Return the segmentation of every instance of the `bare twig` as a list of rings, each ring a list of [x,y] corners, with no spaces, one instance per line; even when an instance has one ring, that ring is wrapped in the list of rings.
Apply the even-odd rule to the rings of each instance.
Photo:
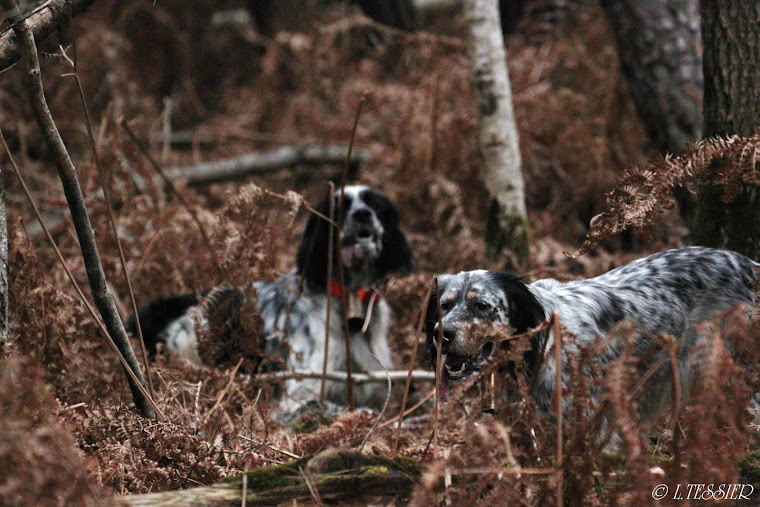
[[[61,412],[66,412],[80,408],[84,408],[88,405],[87,404],[83,402],[79,402],[81,403],[73,404],[75,405],[66,406],[61,409]]]
[[[21,16],[11,16],[11,26],[0,32],[0,72],[12,66],[20,60],[22,51],[18,36],[15,32],[15,28],[20,21],[25,21],[36,41],[41,41],[54,32],[68,24],[67,4],[71,5],[72,14],[76,15],[82,12],[96,0],[49,0],[38,8]],[[5,3],[5,9],[13,11]]]
[[[71,75],[76,83],[85,117],[85,123],[96,167],[99,175],[100,183],[104,193],[104,198],[110,225],[118,250],[121,266],[124,274],[131,303],[140,345],[148,389],[151,397],[155,397],[155,393],[150,376],[148,358],[140,321],[135,297],[121,241],[119,236],[113,211],[109,183],[101,163],[92,129],[92,123],[83,88],[78,73],[78,64],[75,26],[70,4],[69,3],[68,13],[72,44],[72,58],[71,62],[74,71]],[[62,47],[61,52],[65,54]]]
[[[387,408],[390,400],[392,384],[389,372],[385,366],[374,354],[370,353],[371,357],[381,366],[387,378],[387,391],[385,401],[379,414],[363,440],[359,448],[359,452],[361,452],[364,446],[374,431],[377,427]]]
[[[274,451],[282,454],[292,459],[299,459],[303,457],[303,456],[298,455],[284,449],[277,448],[268,442],[264,444],[270,449]]]
[[[48,147],[54,157],[80,245],[93,298],[103,319],[106,329],[123,356],[139,384],[144,384],[144,378],[122,322],[118,315],[113,298],[107,287],[103,270],[94,235],[74,166],[48,108],[43,89],[40,66],[33,34],[28,22],[18,19],[18,11],[14,0],[0,0],[0,4],[8,11],[13,13],[9,18],[12,23],[16,23],[13,29],[17,37],[26,76],[26,85],[34,115]],[[135,384],[131,375],[127,377],[136,407],[140,413],[149,418],[154,418],[155,414],[142,389]]]
[[[320,371],[302,370],[284,371],[258,374],[253,378],[258,381],[272,382],[276,382],[289,379],[303,379],[310,378],[321,379],[324,373]],[[369,383],[384,382],[388,379],[385,374],[380,372],[370,372],[366,373],[352,373],[353,384],[358,385]],[[412,373],[412,379],[416,381],[425,382],[434,382],[435,378],[435,373],[422,370],[414,370]],[[324,376],[328,381],[345,382],[348,376],[347,372],[341,371],[328,371]],[[408,373],[406,370],[396,370],[387,372],[393,382],[398,382],[406,380]]]
[[[326,385],[326,377],[328,365],[329,345],[331,322],[331,287],[332,283],[334,231],[335,203],[334,197],[335,187],[333,182],[328,182],[329,219],[328,228],[328,251],[325,295],[326,301],[325,341],[323,363],[323,375],[320,390],[320,404],[324,405]]]
[[[230,373],[228,381],[226,385],[219,394],[215,403],[209,411],[207,412],[206,417],[209,417],[221,406],[222,402],[231,388],[238,370],[239,370],[244,358],[241,357],[235,366]]]
[[[411,414],[436,394],[435,390],[433,390],[424,397],[413,406],[402,413],[380,424],[378,428],[383,428],[400,420]],[[433,381],[432,377],[430,380]]]
[[[557,416],[557,425],[556,462],[555,466],[557,471],[556,476],[556,505],[559,507],[563,506],[563,436],[563,411],[562,390],[563,384],[562,379],[563,369],[561,353],[561,330],[559,313],[555,311],[553,315],[554,325],[554,343],[556,382]]]
[[[426,293],[425,302],[421,312],[415,337],[416,336],[409,364],[409,368],[398,419],[398,424],[395,441],[393,448],[397,453],[400,440],[402,423],[412,378],[413,369],[417,358],[418,349],[427,311],[431,293],[434,289],[435,279],[433,279]]]
[[[516,468],[520,467],[516,459],[512,450],[510,435],[510,430],[506,428],[503,424],[497,424],[496,426],[499,434],[504,444],[505,450],[507,457],[507,461],[511,467]]]
[[[436,391],[434,419],[433,442],[433,447],[434,457],[437,453],[438,422],[439,418],[440,392],[440,384],[442,380],[438,372],[443,373],[444,368],[440,366],[442,352],[443,336],[442,313],[440,301],[440,295],[437,275],[434,280],[434,290],[436,298],[436,304],[438,319],[438,341],[436,349]]]
[[[337,216],[338,216],[336,229],[337,235],[337,244],[340,245],[342,240],[342,223],[343,219],[345,186],[347,181],[352,152],[359,119],[362,107],[367,97],[367,92],[365,91],[360,98],[353,124],[348,150],[346,154],[344,169],[342,174]],[[342,294],[340,299],[343,313],[342,317],[346,347],[346,371],[347,375],[346,380],[348,407],[351,412],[354,408],[354,399],[353,392],[352,369],[351,336],[349,331],[346,295]],[[342,264],[340,269],[338,270],[341,287],[345,287],[345,274]]]
[[[217,399],[214,405],[206,415],[206,420],[210,420],[212,414],[223,405],[226,399],[228,400],[227,396],[230,391],[237,373],[244,359],[242,356],[238,361],[236,365],[230,373],[230,376],[227,384],[219,394]],[[224,410],[222,409],[216,419],[208,440],[209,442],[213,443],[219,428],[221,417],[224,413]]]
[[[310,204],[301,196],[299,194],[300,201],[300,205],[304,207],[307,211],[311,213],[335,227],[335,221],[317,210]],[[290,198],[288,197],[288,193],[284,194],[281,194],[265,188],[262,188],[262,190],[266,195],[271,196],[285,202],[290,202]]]
[[[555,473],[554,468],[521,468],[503,467],[505,468],[495,467],[491,468],[484,467],[480,468],[474,468],[456,469],[451,472],[452,475],[473,475],[496,474],[530,475],[551,475]]]
[[[659,335],[656,339],[660,348],[667,353],[670,364],[672,383],[672,412],[671,430],[673,433],[673,439],[677,438],[676,426],[678,422],[681,396],[681,385],[678,364],[677,350],[679,345],[678,342],[671,337]]]
[[[323,506],[324,504],[321,499],[319,493],[309,472],[301,467],[299,467],[299,471],[311,495],[317,506]]]
[[[378,298],[378,291],[373,291],[370,297],[367,307],[367,312],[361,330],[362,335],[365,335],[368,329],[371,322],[374,307],[376,302]]]

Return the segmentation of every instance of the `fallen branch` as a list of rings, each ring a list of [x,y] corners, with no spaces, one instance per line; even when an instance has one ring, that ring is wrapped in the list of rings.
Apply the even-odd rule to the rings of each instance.
[[[345,188],[350,168],[351,156],[358,124],[363,104],[366,100],[367,92],[365,91],[360,97],[355,116],[348,150],[345,158],[345,162],[341,177],[340,191],[337,208],[337,221],[335,227],[336,239],[336,243],[342,245],[342,221],[344,209],[344,198]],[[348,321],[347,298],[344,292],[339,299],[341,304],[342,312],[342,320],[346,350],[345,354],[347,399],[349,412],[355,409],[354,402],[352,368],[351,334],[349,330]],[[338,270],[340,287],[346,287],[345,278],[345,271],[341,265]]]
[[[239,179],[258,174],[268,173],[299,164],[317,165],[324,164],[344,164],[347,151],[347,146],[329,145],[331,146],[286,146],[264,153],[251,153],[238,157],[189,166],[176,167],[167,170],[167,175],[171,180],[185,179],[191,185],[200,185],[215,182]],[[366,162],[370,157],[370,153],[365,150],[358,150],[354,149],[350,160],[351,172],[355,173],[359,165]]]
[[[231,129],[223,132],[202,130],[192,131],[173,131],[167,136],[162,133],[156,133],[149,136],[152,142],[163,144],[168,141],[172,145],[180,147],[191,147],[195,145],[212,145],[231,140],[268,143],[285,144],[297,144],[304,141],[293,135],[284,135],[262,132],[237,129]]]
[[[36,9],[26,18],[26,22],[34,37],[35,41],[39,42],[57,30],[68,26],[67,0],[49,0],[40,7]],[[12,66],[20,60],[21,48],[15,31],[9,27],[0,34],[0,72]],[[80,14],[96,0],[68,0],[72,15]]]
[[[352,373],[351,376],[354,384],[362,384],[380,382],[387,382],[389,377],[392,382],[397,382],[406,381],[409,372],[406,370],[399,370],[397,371],[388,371],[387,374],[383,371],[363,373]],[[278,381],[292,379],[299,380],[309,378],[313,378],[322,379],[324,373],[320,371],[298,370],[257,374],[255,380],[270,381]],[[412,380],[424,382],[435,382],[435,373],[422,370],[413,370],[411,376]],[[348,376],[346,372],[338,371],[329,371],[324,374],[326,380],[341,382],[345,382]]]
[[[306,457],[281,465],[253,469],[241,475],[226,478],[214,485],[183,490],[118,497],[120,501],[132,506],[203,505],[267,505],[314,504],[313,491],[318,491],[321,500],[331,504],[348,501],[357,505],[374,503],[383,504],[394,503],[408,498],[421,470],[419,465],[413,458],[389,457],[379,455],[367,456],[356,451],[345,449],[329,449],[313,457]]]

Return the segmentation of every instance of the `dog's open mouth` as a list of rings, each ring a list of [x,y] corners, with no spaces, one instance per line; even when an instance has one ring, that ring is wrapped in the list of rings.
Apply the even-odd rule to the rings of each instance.
[[[472,356],[464,356],[453,353],[442,354],[440,362],[438,366],[439,386],[439,396],[442,401],[447,401],[449,394],[449,382],[458,382],[467,379],[480,370],[485,364],[490,357],[493,351],[493,342],[489,341],[482,346],[479,354]]]
[[[342,239],[341,258],[343,265],[348,268],[352,268],[354,264],[373,260],[378,255],[378,236],[376,232],[369,228],[361,228],[356,232]]]

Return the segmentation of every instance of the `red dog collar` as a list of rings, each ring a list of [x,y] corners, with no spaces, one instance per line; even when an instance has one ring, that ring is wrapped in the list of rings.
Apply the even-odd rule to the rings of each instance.
[[[340,298],[350,295],[350,291],[341,286],[339,282],[333,279],[330,288],[330,293],[334,296]],[[368,303],[374,293],[374,289],[365,289],[361,288],[356,291],[356,293],[362,303]]]

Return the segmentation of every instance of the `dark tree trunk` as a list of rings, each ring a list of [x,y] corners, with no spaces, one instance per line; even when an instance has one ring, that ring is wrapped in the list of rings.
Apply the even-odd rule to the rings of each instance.
[[[360,6],[367,16],[381,23],[401,29],[411,31],[415,30],[415,13],[413,4],[411,0],[354,0],[354,2]]]
[[[502,30],[504,37],[511,35],[525,17],[534,28],[538,26],[542,31],[554,32],[561,23],[568,19],[572,11],[583,0],[499,0],[499,7]]]
[[[313,25],[317,12],[317,0],[247,0],[248,9],[252,13],[257,30],[264,36],[270,37],[279,31],[304,31]]]
[[[653,148],[662,153],[678,153],[688,141],[700,138],[703,75],[700,51],[700,23],[696,0],[600,0],[613,31],[621,63],[621,68],[639,116],[644,125]],[[694,198],[686,189],[677,189],[676,194],[681,214],[685,222],[690,222],[693,216]]]
[[[760,0],[700,0],[701,23],[704,46],[704,104],[703,133],[705,137],[738,135],[743,136],[752,136],[760,125]],[[760,259],[760,187],[746,184],[742,192],[732,203],[723,203],[720,199],[723,194],[723,187],[707,184],[699,189],[697,211],[694,223],[694,243],[709,246],[729,248],[749,256],[756,260]]]
[[[526,0],[499,0],[499,4],[500,18],[503,35],[505,38],[512,33],[518,25],[523,16]]]
[[[248,7],[254,18],[257,27],[260,33],[269,37],[279,30],[297,30],[306,28],[312,23],[318,6],[328,4],[329,0],[313,0],[306,2],[302,0],[247,0]],[[366,15],[378,22],[404,30],[411,31],[415,30],[415,10],[412,0],[351,0],[351,3],[359,5]]]
[[[701,99],[703,84],[702,64],[699,52],[700,36],[699,14],[695,0],[600,0],[614,33],[623,72],[636,108],[654,147],[661,152],[677,153],[687,141],[699,138],[701,121]]]

